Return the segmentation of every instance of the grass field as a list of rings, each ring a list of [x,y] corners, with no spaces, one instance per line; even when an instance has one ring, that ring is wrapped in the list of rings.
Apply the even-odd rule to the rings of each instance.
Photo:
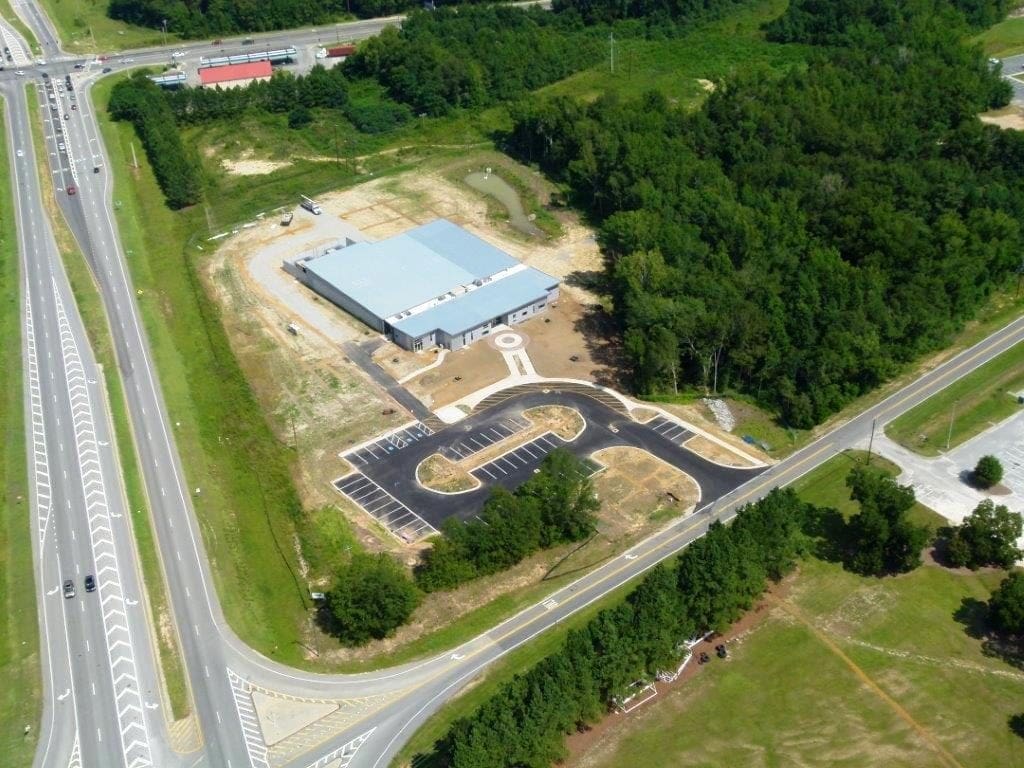
[[[652,768],[680,765],[778,765],[874,767],[893,766],[963,766],[969,768],[1024,765],[1024,742],[1009,730],[1007,719],[1024,708],[1024,673],[984,653],[981,641],[970,636],[954,617],[964,601],[984,601],[1003,576],[997,572],[954,572],[930,564],[895,578],[873,579],[856,576],[831,563],[811,559],[804,562],[763,621],[732,644],[728,663],[712,662],[695,677],[628,718],[616,719],[584,753],[573,755],[566,765],[596,768],[623,764],[631,755],[643,754]],[[796,487],[806,500],[851,512],[844,479],[854,461],[863,461],[864,454],[838,456],[801,480]],[[913,514],[919,521],[937,521],[936,514],[920,506]]]
[[[13,10],[9,0],[0,0],[0,14],[24,39],[31,49],[26,52],[32,55],[38,55],[41,49],[33,33],[21,19]]]
[[[0,751],[4,756],[4,764],[16,768],[32,765],[41,713],[41,678],[35,579],[30,536],[30,513],[24,421],[21,315],[21,284],[13,201],[12,177],[6,141],[0,143],[0,199],[0,367],[3,382],[0,388],[0,482],[3,510],[0,516],[0,599],[4,603],[0,615],[0,671],[4,684],[0,690]],[[31,732],[25,736],[24,725],[31,725]],[[0,119],[5,117],[0,103]]]
[[[1017,403],[1017,394],[1024,392],[1024,344],[1018,344],[921,403],[886,426],[886,434],[905,447],[927,456],[935,456],[946,450],[948,437],[948,447],[953,448],[1019,411],[1022,406]]]
[[[725,18],[697,26],[693,31],[674,39],[658,40],[639,38],[622,38],[615,41],[615,68],[612,72],[610,56],[600,64],[542,89],[541,94],[569,96],[591,100],[607,90],[614,90],[624,97],[634,97],[651,90],[660,91],[672,100],[685,104],[698,104],[708,92],[698,79],[714,81],[742,70],[764,68],[779,70],[803,63],[810,49],[802,45],[769,43],[760,29],[762,24],[781,15],[787,5],[787,0],[755,0],[736,9]]]
[[[32,119],[33,138],[45,202],[76,303],[97,361],[104,371],[104,382],[113,423],[125,493],[131,514],[132,528],[141,564],[163,676],[174,720],[188,715],[189,702],[184,669],[177,638],[171,631],[163,631],[163,627],[172,627],[164,576],[153,536],[149,510],[134,445],[120,378],[104,309],[92,275],[68,227],[58,211],[49,186],[49,167],[44,159],[46,150],[40,120]],[[35,105],[37,97],[34,86],[26,86],[29,103]]]
[[[1014,18],[1008,18],[986,30],[972,39],[972,42],[980,43],[985,53],[989,56],[1001,58],[1020,53],[1024,50],[1024,18],[1018,17]]]
[[[133,48],[160,45],[163,40],[161,31],[133,25],[107,18],[106,12],[110,0],[40,0],[43,9],[56,28],[63,48],[74,55],[107,52]],[[177,38],[169,31],[167,41],[169,45]]]

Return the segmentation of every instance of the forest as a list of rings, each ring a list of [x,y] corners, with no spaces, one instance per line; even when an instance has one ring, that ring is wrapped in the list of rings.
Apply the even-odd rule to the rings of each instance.
[[[781,39],[824,43],[804,68],[778,76],[750,73],[722,81],[701,109],[688,113],[653,93],[633,102],[609,94],[588,105],[566,98],[525,100],[515,105],[508,149],[524,161],[535,163],[569,189],[573,202],[598,221],[608,266],[608,282],[638,392],[738,391],[777,411],[790,426],[809,427],[892,376],[909,360],[942,346],[1020,263],[1024,182],[1019,173],[1024,146],[1021,134],[981,124],[976,113],[1008,102],[1009,87],[979,51],[961,43],[969,25],[958,8],[942,0],[821,3],[817,0],[795,0],[766,33]]]

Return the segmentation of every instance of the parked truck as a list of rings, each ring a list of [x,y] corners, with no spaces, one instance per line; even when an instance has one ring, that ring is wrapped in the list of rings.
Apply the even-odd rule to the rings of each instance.
[[[316,215],[320,215],[322,213],[322,209],[316,201],[306,196],[301,196],[301,207]]]

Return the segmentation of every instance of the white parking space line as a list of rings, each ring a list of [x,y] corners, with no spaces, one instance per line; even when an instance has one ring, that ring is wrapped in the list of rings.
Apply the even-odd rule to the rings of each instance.
[[[380,523],[395,536],[405,541],[414,541],[424,536],[436,534],[437,530],[417,514],[369,478],[359,472],[334,481],[334,485],[336,489]]]

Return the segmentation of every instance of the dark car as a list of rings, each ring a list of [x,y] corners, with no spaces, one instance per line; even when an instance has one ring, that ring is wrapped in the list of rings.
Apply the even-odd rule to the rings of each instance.
[[[109,73],[113,70],[109,67],[104,67],[102,70],[103,75],[104,74]]]
[[[69,579],[64,581],[63,586],[63,594],[65,598],[71,598],[75,597],[76,591],[72,580]]]
[[[71,196],[75,195],[77,191],[76,187],[73,185],[69,185],[67,188],[67,194]]]
[[[87,592],[93,592],[96,588],[96,584],[94,576],[90,574],[91,575],[87,575],[84,581],[85,588]]]
[[[100,173],[100,167],[96,166],[94,166],[93,171],[94,174],[96,174]]]

